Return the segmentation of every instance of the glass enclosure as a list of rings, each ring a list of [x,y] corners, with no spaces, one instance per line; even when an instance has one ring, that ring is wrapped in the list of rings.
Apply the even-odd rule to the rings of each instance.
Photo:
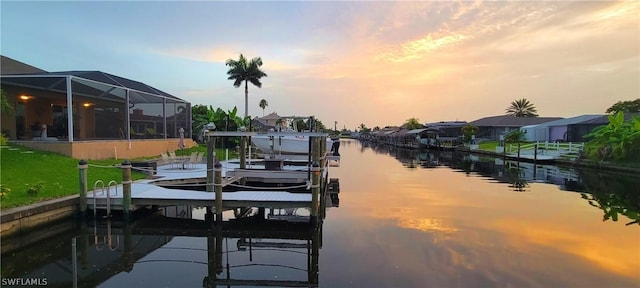
[[[159,139],[180,137],[179,129],[184,128],[184,137],[191,138],[190,104],[162,92],[154,94],[73,76],[71,78],[72,101],[70,108],[67,99],[67,75],[45,75],[41,77],[22,76],[2,76],[2,87],[16,108],[12,121],[3,120],[2,130],[13,139],[32,140],[56,140],[69,141],[69,112],[71,108],[73,141],[94,140]],[[143,90],[156,90],[136,81],[135,84]],[[44,124],[47,130],[42,130]]]

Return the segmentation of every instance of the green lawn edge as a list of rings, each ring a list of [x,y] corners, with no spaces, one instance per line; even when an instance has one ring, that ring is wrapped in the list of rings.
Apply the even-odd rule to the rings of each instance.
[[[59,198],[79,193],[79,179],[78,160],[67,156],[56,153],[36,150],[26,147],[9,143],[0,149],[0,185],[1,189],[0,208],[4,209],[23,206],[47,200]],[[122,163],[125,159],[109,159],[105,160],[88,160],[87,181],[90,191],[97,180],[101,180],[107,183],[112,180],[121,183],[122,179],[122,169],[115,166]],[[198,150],[206,153],[206,146],[199,145],[192,148],[177,151],[177,155],[187,155]],[[145,179],[148,175],[138,171],[132,170],[132,180]],[[142,157],[127,160],[132,162],[160,158],[159,154],[157,157]],[[219,159],[224,159],[226,153],[221,149],[215,149]],[[229,150],[230,158],[238,154],[233,150]]]

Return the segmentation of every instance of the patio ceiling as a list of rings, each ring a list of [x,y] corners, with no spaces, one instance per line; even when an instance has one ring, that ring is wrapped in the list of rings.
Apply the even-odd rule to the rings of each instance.
[[[148,85],[140,82],[98,71],[68,71],[64,72],[48,72],[27,74],[5,75],[0,76],[2,85],[10,85],[62,93],[66,93],[66,77],[72,77],[72,91],[74,95],[96,98],[120,102],[124,102],[126,97],[126,90],[129,90],[129,98],[131,103],[162,103],[164,98],[169,102],[177,102],[186,103],[186,101]]]

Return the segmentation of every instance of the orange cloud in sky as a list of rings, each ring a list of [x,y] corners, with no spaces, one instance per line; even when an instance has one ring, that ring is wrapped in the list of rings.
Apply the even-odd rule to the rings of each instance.
[[[267,110],[289,115],[314,115],[326,123],[339,122],[338,126],[353,129],[362,122],[369,127],[401,124],[408,118],[415,117],[424,122],[454,120],[473,120],[483,117],[503,114],[506,107],[513,99],[526,98],[536,105],[541,115],[569,117],[584,114],[602,113],[616,101],[636,99],[639,94],[640,9],[637,1],[615,2],[482,2],[401,2],[313,2],[297,11],[303,22],[290,24],[305,30],[304,37],[292,39],[285,43],[274,39],[268,42],[251,42],[252,36],[243,45],[224,43],[198,48],[171,48],[163,52],[167,55],[217,63],[220,73],[224,73],[223,61],[242,52],[249,57],[262,56],[267,75],[262,89],[252,88],[249,92],[251,115],[261,115],[258,99],[267,99],[270,104]],[[215,99],[215,103],[203,104],[244,106],[240,90],[225,89],[223,94],[197,99]],[[229,86],[229,83],[212,81],[211,86]],[[284,28],[274,27],[273,32]]]

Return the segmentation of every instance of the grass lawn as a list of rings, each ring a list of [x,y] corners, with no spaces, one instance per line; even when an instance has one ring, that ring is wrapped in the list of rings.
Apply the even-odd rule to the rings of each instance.
[[[21,146],[9,145],[0,149],[0,186],[4,195],[0,202],[0,208],[7,208],[26,205],[41,201],[75,194],[79,192],[79,183],[78,160],[56,153],[34,150]],[[122,163],[125,159],[110,159],[108,160],[93,160],[87,161],[90,165],[87,172],[89,191],[93,188],[94,183],[98,180],[102,180],[106,183],[112,180],[122,182],[122,169],[114,167],[103,168],[91,166],[91,165],[108,166]],[[195,151],[206,151],[206,146],[200,146],[180,151],[182,155],[187,155]],[[146,178],[146,174],[132,170],[132,179],[136,180]],[[218,148],[217,153],[219,159],[224,158],[224,152]],[[153,158],[155,157],[144,157],[146,158],[131,159],[131,161]],[[237,154],[230,150],[230,157]]]
[[[496,151],[496,147],[498,146],[499,141],[484,141],[478,144],[481,151],[482,150],[494,152]]]

